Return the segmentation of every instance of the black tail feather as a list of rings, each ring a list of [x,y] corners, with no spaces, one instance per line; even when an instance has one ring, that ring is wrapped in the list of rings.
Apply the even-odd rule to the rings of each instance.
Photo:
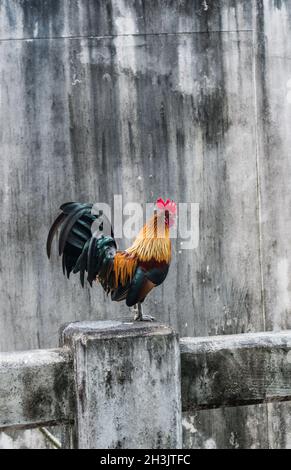
[[[92,287],[92,283],[94,279],[94,256],[95,248],[96,238],[93,236],[90,241],[88,248],[87,261],[87,270],[88,272],[87,279],[91,287]]]
[[[70,275],[74,268],[76,263],[76,259],[79,257],[80,249],[67,243],[63,255],[65,266],[67,278],[69,279]]]
[[[83,288],[84,286],[85,271],[87,271],[87,259],[88,249],[90,242],[90,238],[86,243],[80,256],[77,263],[78,263],[79,267],[76,271],[74,269],[74,272],[78,272],[78,269],[80,272],[80,281]]]
[[[50,258],[52,241],[57,230],[61,226],[59,241],[59,255],[62,256],[62,265],[63,273],[69,278],[71,272],[76,273],[80,272],[80,281],[83,288],[84,286],[85,272],[89,273],[86,278],[92,287],[92,282],[98,277],[104,289],[108,292],[114,279],[112,275],[114,257],[117,248],[114,238],[109,236],[104,236],[97,228],[97,232],[92,236],[92,224],[96,219],[100,219],[100,231],[104,220],[113,235],[112,228],[108,220],[103,214],[92,214],[91,212],[93,205],[73,202],[63,204],[60,208],[62,212],[54,222],[49,232],[47,243],[47,253]]]
[[[59,255],[62,255],[63,252],[67,241],[67,239],[71,231],[71,230],[80,217],[88,211],[88,209],[90,210],[92,206],[90,205],[79,205],[82,207],[76,207],[75,210],[70,213],[67,217],[62,227],[59,240]]]
[[[51,227],[48,235],[46,247],[47,253],[48,258],[50,258],[51,253],[51,249],[52,241],[57,230],[61,224],[66,218],[67,217],[66,214],[62,213],[58,215],[58,216]]]
[[[65,276],[66,271],[65,256],[65,254],[63,254],[62,261],[62,267],[63,273]]]

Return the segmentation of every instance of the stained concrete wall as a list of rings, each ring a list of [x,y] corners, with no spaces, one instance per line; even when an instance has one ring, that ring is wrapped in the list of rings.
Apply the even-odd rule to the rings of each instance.
[[[46,259],[44,246],[48,227],[61,203],[68,200],[112,202],[113,194],[122,194],[125,201],[151,201],[158,196],[200,203],[200,244],[195,251],[180,251],[180,239],[174,247],[174,259],[167,281],[147,299],[146,308],[162,322],[170,323],[182,335],[195,336],[289,328],[291,323],[290,266],[291,227],[289,182],[291,167],[289,155],[291,105],[287,95],[291,88],[290,35],[291,3],[287,0],[181,0],[79,0],[68,2],[57,0],[0,0],[0,71],[1,213],[0,349],[7,350],[56,346],[59,324],[77,319],[115,318],[127,313],[127,309],[106,299],[99,288],[81,290],[77,280],[68,282],[62,276],[56,255],[50,265]],[[291,447],[291,428],[287,418],[289,407],[285,404],[200,412],[192,416],[185,416],[185,439],[188,445],[210,447]]]

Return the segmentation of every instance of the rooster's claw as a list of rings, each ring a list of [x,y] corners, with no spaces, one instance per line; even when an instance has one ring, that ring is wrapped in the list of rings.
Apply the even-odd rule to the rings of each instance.
[[[141,317],[137,312],[134,317],[134,321],[148,321],[152,322],[155,321],[155,318],[152,316],[144,314]]]
[[[151,321],[151,322],[155,321],[155,318],[149,315],[143,314],[143,311],[141,303],[137,303],[133,308],[135,312],[134,319],[134,321]]]

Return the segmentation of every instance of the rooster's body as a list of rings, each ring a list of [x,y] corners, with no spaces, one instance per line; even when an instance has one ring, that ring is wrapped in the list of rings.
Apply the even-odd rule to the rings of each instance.
[[[80,280],[83,287],[86,272],[87,279],[91,286],[93,281],[99,281],[106,293],[111,295],[112,301],[120,301],[125,300],[129,307],[138,305],[138,312],[136,319],[140,320],[144,319],[142,315],[141,304],[149,292],[164,281],[167,275],[171,259],[171,242],[169,234],[170,220],[168,206],[175,211],[175,205],[171,202],[159,202],[165,207],[158,214],[156,210],[154,216],[141,230],[131,247],[123,251],[117,249],[117,245],[111,228],[111,236],[102,233],[103,221],[104,216],[92,214],[92,204],[68,203],[61,205],[61,212],[50,229],[47,242],[47,253],[50,258],[52,240],[58,228],[62,227],[59,238],[59,254],[62,258],[63,272],[69,277],[71,272],[80,274]],[[101,231],[98,235],[92,233],[92,224],[97,222]],[[161,220],[164,227],[163,236],[158,236],[157,227]]]

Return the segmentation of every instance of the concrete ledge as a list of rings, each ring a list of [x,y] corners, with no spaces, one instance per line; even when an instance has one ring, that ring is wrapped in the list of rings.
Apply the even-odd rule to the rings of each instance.
[[[55,349],[56,350],[35,350],[23,352],[0,353],[0,429],[11,427],[16,428],[32,428],[40,425],[57,424],[71,421],[73,417],[74,400],[73,377],[72,369],[73,363],[69,350]]]
[[[87,341],[89,340],[102,339],[110,339],[118,337],[138,337],[150,335],[152,336],[161,335],[176,335],[172,328],[166,325],[154,322],[148,322],[118,321],[112,320],[114,321],[91,321],[73,322],[63,326],[60,331],[61,342],[66,345],[70,345],[73,337],[83,339]]]
[[[256,333],[198,338],[182,338],[180,342],[182,371],[182,406],[184,411],[215,408],[227,406],[247,405],[267,402],[291,400],[291,331]]]
[[[75,445],[82,447],[96,446],[96,442],[109,446],[137,446],[141,441],[146,446],[179,445],[180,387],[179,362],[181,353],[181,376],[182,406],[184,411],[279,401],[291,401],[291,331],[194,338],[182,338],[179,345],[176,335],[170,327],[160,324],[109,321],[105,322],[78,322],[63,326],[61,334],[63,348],[52,350],[38,350],[0,354],[0,428],[30,428],[42,425],[76,422]]]

